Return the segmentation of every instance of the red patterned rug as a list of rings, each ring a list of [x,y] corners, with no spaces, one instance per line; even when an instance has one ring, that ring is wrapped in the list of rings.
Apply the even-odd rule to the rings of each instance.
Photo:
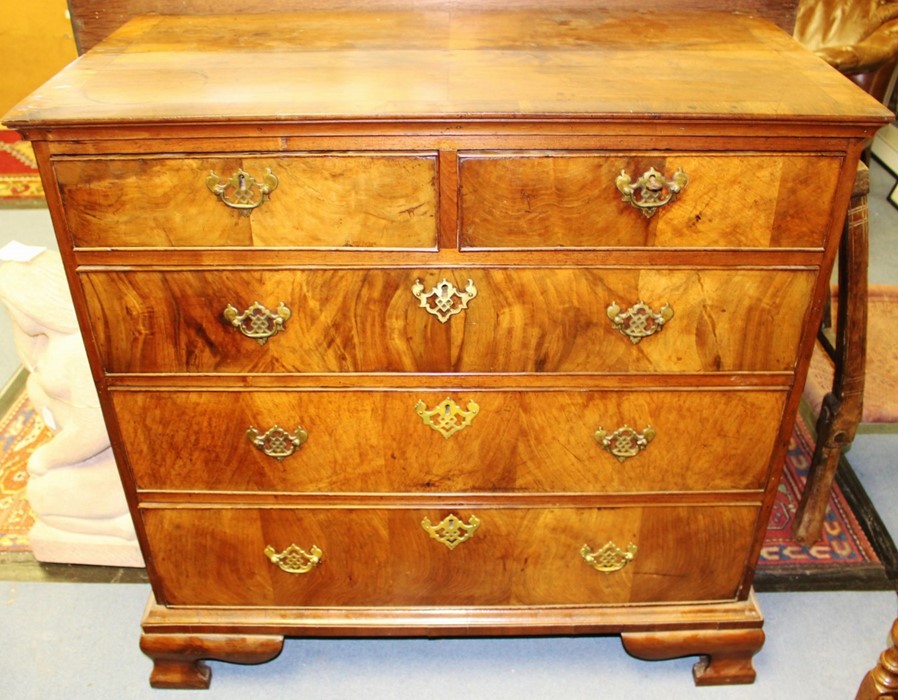
[[[786,468],[770,523],[755,582],[757,590],[887,589],[894,586],[888,573],[898,559],[894,546],[859,483],[852,481],[850,466],[843,462],[838,483],[831,496],[822,540],[808,548],[792,540],[791,527],[814,445],[807,427],[799,419],[788,454]],[[32,451],[53,435],[23,394],[0,420],[0,552],[29,550],[28,535],[33,519],[26,497],[27,461]]]
[[[34,521],[26,496],[27,475],[27,463],[29,456],[37,446],[50,439],[52,434],[23,394],[16,400],[8,412],[0,418],[0,551],[26,551],[30,549],[28,534]]]
[[[45,206],[44,191],[36,167],[36,162],[30,144],[21,140],[16,132],[0,127],[0,207],[26,207]]]

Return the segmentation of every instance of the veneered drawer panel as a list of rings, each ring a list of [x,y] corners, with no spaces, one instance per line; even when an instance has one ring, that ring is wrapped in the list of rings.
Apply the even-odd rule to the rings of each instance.
[[[308,154],[174,158],[158,157],[87,160],[58,160],[54,162],[69,232],[76,247],[378,247],[431,249],[436,245],[437,207],[435,155],[312,155]],[[226,181],[241,169],[261,183],[269,167],[279,181],[267,200],[251,211],[227,207],[206,185],[211,172]],[[249,203],[259,202],[258,192],[250,187]],[[225,193],[232,202],[237,199],[231,187]]]
[[[271,492],[637,492],[763,489],[783,409],[786,392],[769,390],[510,391],[353,391],[112,391],[130,467],[139,489]],[[415,409],[435,410],[448,398],[472,417],[453,416],[440,433]],[[297,446],[269,445],[267,454],[251,442],[276,426],[306,440]],[[627,426],[649,440],[642,449],[628,457]],[[608,444],[606,449],[595,434],[602,429]]]
[[[685,372],[793,369],[815,277],[814,271],[716,269],[688,270],[572,268],[566,269],[498,269],[276,270],[94,271],[81,274],[93,330],[107,372],[159,372],[459,372]],[[222,316],[229,304],[242,313],[256,302],[274,312],[283,301],[291,313],[282,330],[262,344],[243,335]],[[666,304],[674,314],[659,331],[635,344],[614,326],[607,310],[615,302],[623,313],[641,300],[658,314]],[[422,296],[437,288],[444,279],[466,295],[470,279],[477,289],[465,308],[444,321],[423,308],[413,292],[419,279]]]
[[[759,511],[754,506],[730,507],[661,507],[602,509],[389,509],[332,509],[297,510],[277,508],[142,510],[142,517],[149,538],[151,563],[162,581],[156,592],[158,602],[171,605],[259,605],[263,606],[612,604],[734,599],[745,568]],[[472,536],[452,549],[431,537],[421,524],[425,517],[435,525],[451,514],[469,524],[473,515],[480,522]],[[635,546],[635,557],[620,570],[609,573],[594,570],[580,553],[585,545],[594,552],[610,541],[625,551]],[[268,560],[265,549],[281,553],[293,544],[310,554],[314,545],[320,553],[318,564],[306,573],[287,573]]]
[[[841,166],[840,157],[779,154],[605,154],[583,153],[525,154],[465,154],[460,157],[460,231],[462,248],[630,247],[725,248],[821,247],[831,223],[831,209]],[[614,182],[623,170],[634,182],[652,167],[666,180],[682,169],[689,181],[674,200],[656,210],[651,217],[624,201]]]

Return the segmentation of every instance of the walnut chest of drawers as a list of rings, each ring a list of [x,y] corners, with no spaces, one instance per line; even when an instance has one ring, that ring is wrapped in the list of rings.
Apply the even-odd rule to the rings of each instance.
[[[155,593],[143,620],[142,648],[154,660],[153,685],[200,688],[210,681],[204,658],[259,663],[278,654],[285,636],[619,634],[630,653],[650,660],[698,654],[697,683],[749,682],[764,632],[750,584],[795,416],[860,149],[889,113],[762,19],[727,14],[350,13],[226,17],[146,17],[133,20],[17,107],[6,122],[33,140],[113,443]]]

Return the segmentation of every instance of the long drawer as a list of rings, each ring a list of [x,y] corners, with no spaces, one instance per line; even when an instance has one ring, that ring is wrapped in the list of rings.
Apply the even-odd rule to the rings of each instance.
[[[462,248],[644,247],[733,248],[821,247],[830,227],[830,212],[841,166],[841,157],[758,153],[719,155],[680,153],[617,154],[581,152],[532,153],[501,153],[489,154],[467,153],[460,155],[460,231]]]
[[[109,372],[303,372],[687,372],[792,371],[816,275],[813,270],[580,268],[492,268],[488,269],[358,269],[91,271],[80,275],[104,368]]]
[[[84,159],[63,159],[54,161],[67,226],[75,247],[352,247],[433,249],[436,245],[437,215],[436,157],[432,154],[300,154]]]
[[[665,507],[522,509],[424,509],[399,507],[391,509],[186,508],[142,510],[152,564],[159,576],[158,602],[170,605],[230,606],[479,605],[611,604],[734,599],[744,572],[759,513],[757,507]]]
[[[785,391],[662,391],[414,391],[404,390],[288,391],[125,391],[112,392],[129,463],[139,489],[274,492],[637,492],[763,489],[784,403]]]

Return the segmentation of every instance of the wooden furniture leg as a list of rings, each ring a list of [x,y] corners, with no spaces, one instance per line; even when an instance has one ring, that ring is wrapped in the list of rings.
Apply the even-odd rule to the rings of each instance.
[[[867,673],[863,680],[856,696],[856,700],[876,700],[888,698],[898,698],[898,619],[896,619],[891,628],[891,644],[880,656],[877,666]]]
[[[835,343],[822,328],[819,338],[824,349],[833,360],[835,367],[832,391],[824,396],[816,426],[816,443],[806,483],[795,519],[794,532],[797,540],[805,545],[819,541],[833,480],[843,451],[853,440],[862,417],[866,352],[868,242],[868,222],[867,195],[869,191],[869,173],[865,165],[860,162],[839,251],[838,300]]]
[[[696,685],[748,684],[754,682],[756,675],[751,658],[763,647],[765,636],[761,628],[722,630],[701,630],[637,633],[625,633],[621,635],[623,644],[628,653],[638,658],[648,660],[664,660],[700,654],[700,660],[693,666],[693,676]]]
[[[142,633],[140,649],[155,662],[150,678],[151,687],[159,688],[204,689],[209,687],[211,680],[211,670],[202,660],[213,659],[238,663],[252,664],[266,662],[276,657],[282,650],[284,636],[270,635],[166,634],[152,633]]]

